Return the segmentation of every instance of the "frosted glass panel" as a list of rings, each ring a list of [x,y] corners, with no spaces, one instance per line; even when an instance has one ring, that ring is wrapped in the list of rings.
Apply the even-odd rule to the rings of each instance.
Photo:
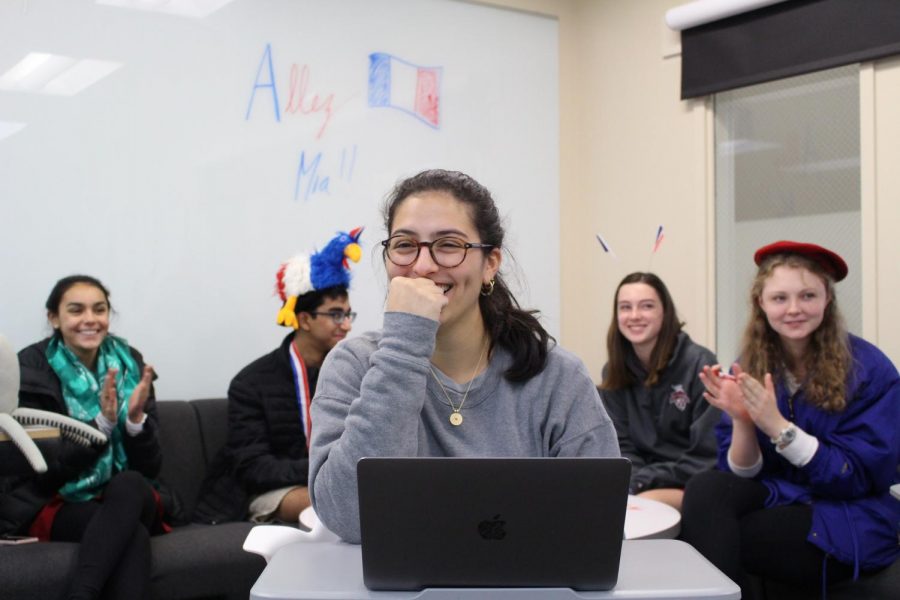
[[[838,302],[852,332],[859,334],[862,326],[861,282],[859,112],[858,64],[722,93],[715,95],[716,205],[717,354],[722,361],[732,361],[738,354],[740,339],[748,315],[749,289],[755,270],[752,253],[763,244],[784,239],[817,243],[842,254],[850,268],[849,276],[837,286]]]

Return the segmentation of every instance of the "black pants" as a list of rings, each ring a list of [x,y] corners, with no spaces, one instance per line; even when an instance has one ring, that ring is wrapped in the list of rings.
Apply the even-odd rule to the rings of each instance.
[[[821,591],[823,567],[829,584],[852,577],[853,567],[830,558],[825,564],[825,553],[806,540],[812,525],[812,508],[807,505],[792,505],[764,508],[769,491],[762,483],[720,471],[707,471],[694,476],[688,483],[683,501],[681,538],[693,546],[742,588],[742,597],[750,598],[753,590],[747,574],[756,575]]]
[[[51,531],[51,540],[80,542],[77,567],[68,597],[72,599],[103,598],[149,598],[150,566],[150,532],[158,525],[156,502],[150,486],[141,474],[133,471],[125,471],[115,475],[106,486],[101,500],[64,504],[56,514]]]

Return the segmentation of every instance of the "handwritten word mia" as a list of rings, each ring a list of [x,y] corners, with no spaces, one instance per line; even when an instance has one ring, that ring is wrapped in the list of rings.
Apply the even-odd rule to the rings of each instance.
[[[295,179],[294,200],[302,199],[306,202],[315,195],[320,193],[330,194],[330,189],[333,178],[347,183],[351,182],[357,158],[357,145],[342,149],[339,157],[331,156],[332,162],[328,163],[323,168],[323,152],[318,152],[313,155],[308,155],[305,151],[301,151]],[[330,163],[331,169],[326,168]]]

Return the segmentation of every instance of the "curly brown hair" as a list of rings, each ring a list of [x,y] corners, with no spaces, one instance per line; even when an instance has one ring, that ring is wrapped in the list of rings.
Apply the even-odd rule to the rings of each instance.
[[[803,385],[806,401],[819,408],[833,412],[842,411],[847,405],[846,390],[852,363],[849,345],[849,339],[844,320],[837,305],[833,279],[817,262],[795,254],[777,254],[769,257],[761,263],[751,289],[750,300],[751,315],[744,332],[740,356],[742,369],[761,381],[767,372],[783,379],[785,370],[794,366],[779,337],[769,323],[760,305],[760,299],[766,282],[777,267],[784,266],[796,269],[805,269],[820,278],[824,283],[828,300],[822,322],[811,335],[805,355],[802,359],[806,375]]]

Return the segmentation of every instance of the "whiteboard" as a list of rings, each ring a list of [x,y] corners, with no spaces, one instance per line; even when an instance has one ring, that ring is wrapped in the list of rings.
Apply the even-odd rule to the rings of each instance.
[[[0,4],[0,201],[2,208],[0,329],[18,349],[50,334],[43,305],[55,280],[76,272],[96,276],[108,286],[115,315],[110,329],[137,347],[158,371],[157,396],[163,399],[223,397],[231,378],[247,363],[275,347],[288,331],[274,324],[280,301],[273,295],[276,269],[290,255],[323,246],[335,232],[363,225],[363,259],[352,267],[351,305],[359,314],[352,335],[380,327],[387,283],[378,242],[386,237],[379,209],[396,181],[428,167],[467,171],[492,191],[504,217],[513,261],[505,254],[504,268],[523,307],[541,309],[544,324],[554,336],[559,332],[559,173],[558,22],[552,18],[452,0],[361,0],[357,1],[197,0],[164,3],[141,0],[3,0]]]

